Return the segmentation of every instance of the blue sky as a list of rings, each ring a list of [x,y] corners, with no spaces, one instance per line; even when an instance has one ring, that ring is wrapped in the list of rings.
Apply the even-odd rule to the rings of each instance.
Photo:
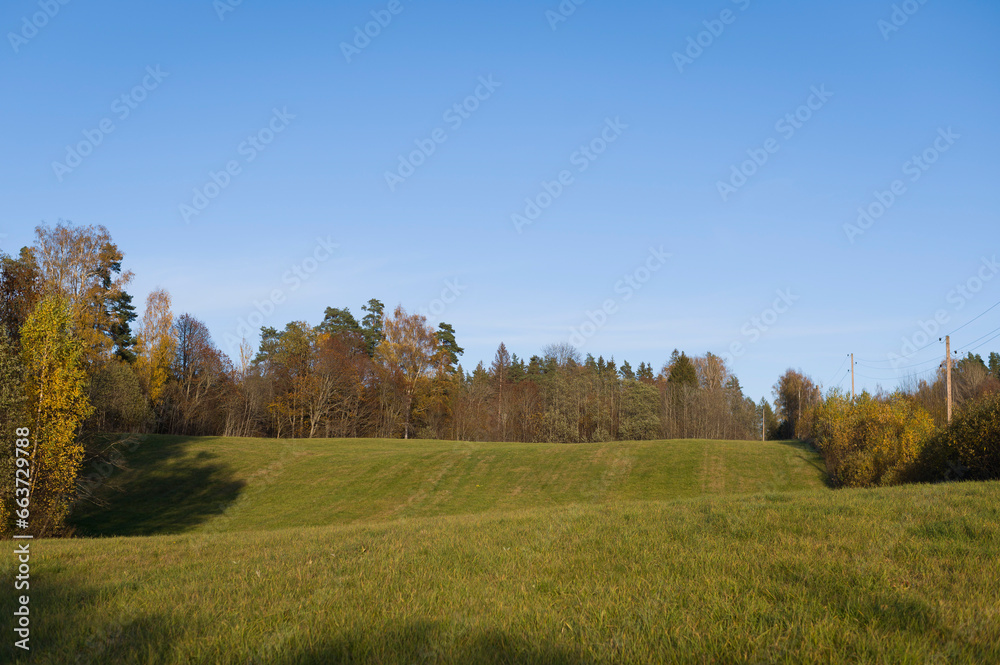
[[[908,372],[932,370],[943,349],[935,340],[1000,301],[998,224],[1000,5],[990,1],[839,2],[562,3],[555,2],[453,3],[409,0],[347,3],[180,1],[153,7],[123,2],[13,0],[0,8],[0,110],[5,121],[0,145],[0,246],[9,253],[30,242],[34,225],[61,219],[108,226],[136,276],[131,289],[139,302],[156,286],[170,290],[176,313],[189,312],[206,321],[220,346],[261,306],[254,323],[318,322],[326,305],[360,308],[371,296],[455,325],[467,369],[491,358],[500,340],[524,358],[557,341],[584,341],[580,351],[661,366],[675,347],[692,354],[733,352],[731,365],[751,397],[767,396],[781,371],[797,366],[828,387],[845,375],[847,352],[858,354],[858,387],[890,386]],[[1000,326],[1000,306],[955,333],[956,349]],[[915,339],[918,352],[897,372],[887,358]],[[527,200],[545,205],[528,225],[511,218],[533,213]],[[856,228],[859,207],[876,213]],[[1000,339],[977,351],[1000,349]]]

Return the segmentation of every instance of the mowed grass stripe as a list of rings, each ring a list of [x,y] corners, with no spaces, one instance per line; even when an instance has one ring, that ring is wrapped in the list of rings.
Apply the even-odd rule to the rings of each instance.
[[[128,457],[129,471],[117,472],[98,492],[103,506],[79,506],[72,520],[82,535],[145,535],[186,532],[201,529],[214,532],[355,523],[411,517],[478,513],[567,504],[690,497],[705,494],[818,489],[823,486],[824,476],[818,456],[800,444],[789,442],[703,441],[693,440],[580,444],[484,443],[417,440],[279,440],[150,436]]]
[[[1000,584],[1000,482],[884,489],[713,495],[667,501],[607,501],[458,516],[412,517],[376,523],[274,530],[86,540],[33,542],[33,662],[167,663],[574,663],[829,662],[968,663],[1000,662],[1000,618],[995,597]],[[9,557],[1,563],[4,575],[13,574]],[[11,615],[8,593],[0,604]]]

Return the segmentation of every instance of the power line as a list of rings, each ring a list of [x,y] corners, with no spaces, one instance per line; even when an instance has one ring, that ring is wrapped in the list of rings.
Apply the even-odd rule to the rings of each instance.
[[[990,335],[996,332],[1000,331],[1000,326],[973,341],[964,346],[959,350],[965,350],[970,346]],[[975,347],[978,348],[980,347]]]
[[[962,325],[952,331],[949,335],[953,336],[956,331],[960,330],[973,322],[977,320],[988,312],[1000,305],[1000,301],[999,301],[969,321]]]
[[[903,357],[907,359],[911,358],[921,351],[929,348],[936,343],[932,341],[925,345],[915,350]],[[856,358],[856,360],[868,363],[891,363],[894,361],[890,359],[863,359]],[[924,361],[921,363],[915,363],[915,365],[924,364],[931,361]],[[943,341],[940,337],[937,343]]]
[[[867,361],[862,362],[862,366],[867,366],[871,369],[883,370],[886,369],[892,369],[897,370],[923,366],[931,363],[940,362],[940,358],[933,358],[922,362],[906,365],[897,366],[895,365],[890,368],[871,365],[867,365]],[[893,361],[887,361],[891,363]]]
[[[938,357],[905,365],[895,365],[893,359],[861,359],[855,358],[856,362],[863,367],[876,370],[893,370],[897,372],[904,370],[916,368],[937,363],[937,367],[931,367],[912,374],[914,378],[937,371],[941,366],[941,361]],[[996,328],[960,348],[955,350],[956,354],[963,352],[971,353],[992,341],[1000,338],[1000,328]],[[961,330],[979,319],[1000,305],[1000,301],[998,301],[973,318],[950,332],[948,336],[953,336],[955,332]],[[940,342],[940,338],[936,342],[932,340],[908,354],[905,358],[910,358]],[[899,380],[900,376],[879,378],[867,376],[859,372],[858,375],[866,379],[878,381]],[[878,363],[886,363],[892,367],[879,366]],[[838,386],[843,383],[847,373],[839,381]]]
[[[840,366],[835,372],[834,375],[835,377],[840,371],[844,365],[847,361],[849,357],[849,354],[846,354]]]
[[[994,340],[995,339],[1000,338],[1000,332],[999,334],[995,335],[981,344],[969,350],[969,353],[976,350],[981,347]],[[992,332],[1000,331],[1000,328],[999,328]]]
[[[940,366],[938,367],[932,368],[911,374],[902,376],[888,377],[872,377],[859,373],[859,376],[870,380],[881,381],[886,381],[903,379],[908,378],[918,378],[922,376],[927,375],[932,372],[936,372]]]

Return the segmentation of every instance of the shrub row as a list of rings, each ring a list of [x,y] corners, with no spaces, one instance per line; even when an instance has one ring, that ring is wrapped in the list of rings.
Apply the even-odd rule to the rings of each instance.
[[[930,415],[909,396],[901,393],[874,397],[864,393],[853,401],[839,391],[832,391],[812,413],[812,442],[823,455],[832,483],[848,487],[870,487],[912,482],[932,482],[963,479],[974,480],[1000,479],[1000,394],[992,394],[967,404],[948,427],[936,429]]]

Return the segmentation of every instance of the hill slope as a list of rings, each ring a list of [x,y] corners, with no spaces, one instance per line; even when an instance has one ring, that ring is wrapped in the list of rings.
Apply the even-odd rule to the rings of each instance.
[[[288,440],[197,438],[156,436],[147,438],[126,457],[130,470],[115,473],[97,492],[105,506],[80,506],[73,517],[80,535],[146,535],[197,530],[231,531],[358,523],[409,517],[464,514],[580,503],[605,503],[626,500],[658,500],[717,494],[816,489],[824,486],[822,463],[815,453],[795,442],[702,441],[697,440],[574,444],[479,443],[418,440]]]

